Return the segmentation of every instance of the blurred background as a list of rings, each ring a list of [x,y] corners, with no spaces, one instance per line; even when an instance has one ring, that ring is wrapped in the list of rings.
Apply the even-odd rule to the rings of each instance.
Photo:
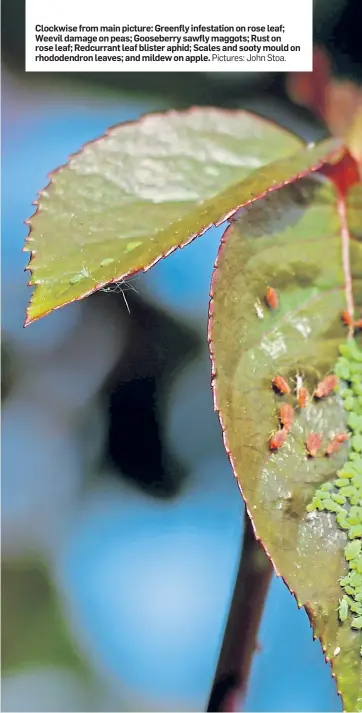
[[[213,411],[206,337],[209,285],[222,228],[214,229],[118,290],[114,287],[56,312],[24,330],[24,312],[31,293],[23,270],[29,257],[21,252],[36,192],[47,183],[47,173],[67,160],[68,155],[115,123],[136,118],[146,112],[195,104],[247,108],[282,124],[309,141],[321,138],[328,132],[308,100],[303,78],[288,78],[281,74],[149,74],[24,74],[24,3],[20,0],[2,0],[2,711],[206,711],[237,575],[245,511],[223,448],[218,420]],[[274,577],[267,598],[244,711],[342,711],[342,706],[318,642],[313,642],[309,621],[281,581]],[[315,0],[315,41],[329,58],[331,75],[354,97],[354,83],[361,82],[360,0]]]

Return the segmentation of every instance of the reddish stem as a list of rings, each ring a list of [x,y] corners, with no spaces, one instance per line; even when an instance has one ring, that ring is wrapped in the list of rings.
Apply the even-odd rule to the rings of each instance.
[[[258,647],[257,636],[266,596],[269,586],[273,569],[270,561],[255,536],[249,516],[246,513],[242,549],[234,593],[214,681],[207,710],[216,713],[224,711],[236,711],[236,706],[245,696],[253,656]]]
[[[353,318],[354,312],[353,287],[352,282],[350,259],[350,236],[349,232],[346,201],[348,193],[351,187],[360,182],[358,166],[354,158],[347,152],[339,163],[335,164],[327,164],[320,170],[335,184],[337,191],[337,206],[340,223],[341,239],[342,261],[345,283],[346,306],[348,314]],[[349,326],[348,336],[352,338],[354,331],[353,320]]]
[[[345,282],[345,290],[347,310],[352,317],[354,316],[354,306],[350,259],[350,238],[347,219],[345,198],[340,192],[338,195],[338,212],[340,220],[341,232],[342,260]],[[349,327],[349,338],[353,337],[354,330],[353,323]]]

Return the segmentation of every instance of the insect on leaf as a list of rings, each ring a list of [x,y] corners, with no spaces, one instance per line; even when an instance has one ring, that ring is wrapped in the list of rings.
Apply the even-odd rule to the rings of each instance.
[[[96,141],[89,143],[65,165],[51,174],[51,182],[39,195],[36,212],[28,222],[31,230],[24,250],[32,252],[28,268],[31,272],[30,284],[36,286],[27,315],[27,324],[70,302],[84,297],[108,283],[118,281],[152,265],[177,247],[182,246],[214,224],[222,222],[240,206],[317,168],[327,159],[340,154],[340,142],[332,140],[312,147],[305,147],[300,140],[283,129],[265,120],[243,111],[229,111],[207,108],[196,108],[188,111],[149,115],[136,122],[118,125]]]
[[[316,636],[321,639],[327,659],[331,661],[346,712],[360,710],[362,702],[362,659],[360,654],[362,639],[358,621],[353,620],[353,627],[342,606],[343,623],[338,615],[342,590],[338,579],[345,575],[347,567],[344,551],[347,541],[346,531],[338,524],[336,515],[344,501],[343,488],[337,496],[328,495],[329,482],[346,460],[349,444],[341,441],[333,454],[326,456],[324,447],[333,436],[346,431],[348,414],[339,393],[333,389],[321,399],[311,398],[301,408],[296,397],[302,384],[312,395],[317,384],[332,372],[348,329],[339,316],[346,306],[346,295],[352,285],[356,308],[362,303],[362,192],[359,186],[351,190],[346,208],[350,235],[350,266],[347,271],[341,243],[342,227],[336,192],[332,184],[321,178],[310,176],[284,188],[241,210],[223,237],[213,278],[209,332],[213,369],[214,396],[232,465],[257,533],[278,572],[284,578],[300,605],[306,606]],[[271,432],[276,431],[281,403],[290,403],[294,408],[294,420],[282,448],[271,452],[267,442]],[[267,284],[276,289],[279,299],[278,311],[262,307]],[[305,447],[312,433],[320,435],[323,445],[312,458]],[[306,511],[317,487],[325,482],[326,486],[314,512]],[[276,375],[283,377],[290,387],[292,393],[280,392],[271,386]]]

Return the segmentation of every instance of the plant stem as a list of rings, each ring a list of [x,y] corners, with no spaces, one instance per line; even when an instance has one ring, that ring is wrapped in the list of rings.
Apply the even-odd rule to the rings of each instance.
[[[232,712],[237,710],[236,705],[241,703],[245,695],[254,652],[258,648],[257,636],[266,596],[269,586],[273,569],[270,561],[259,543],[256,539],[250,518],[246,512],[244,534],[239,566],[233,597],[217,668],[207,710],[214,713],[226,711]]]

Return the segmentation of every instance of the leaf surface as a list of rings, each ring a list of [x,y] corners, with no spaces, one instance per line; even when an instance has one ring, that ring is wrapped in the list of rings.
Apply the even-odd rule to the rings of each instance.
[[[347,537],[337,524],[334,514],[321,512],[306,513],[306,508],[318,485],[333,478],[346,459],[346,443],[331,457],[308,458],[304,444],[311,432],[321,433],[324,445],[333,433],[346,431],[346,417],[341,398],[334,394],[319,401],[310,399],[306,408],[297,408],[295,390],[297,373],[311,394],[318,382],[333,368],[347,333],[339,315],[346,307],[347,286],[341,239],[341,214],[333,184],[310,177],[287,186],[242,210],[224,235],[213,279],[209,330],[215,404],[223,427],[225,444],[257,534],[274,564],[276,570],[286,581],[300,606],[306,606],[315,635],[321,639],[327,659],[331,661],[346,711],[362,710],[361,632],[352,631],[348,622],[340,623],[336,612],[342,592],[338,580],[346,571],[344,552]],[[362,304],[361,188],[351,189],[346,212],[350,223],[350,274],[356,303]],[[284,446],[273,454],[268,447],[270,435],[279,428],[279,407],[286,402],[295,407],[295,420]],[[284,398],[273,391],[271,381],[276,374],[284,376],[293,392]],[[263,302],[267,286],[273,287],[279,296],[279,307],[273,311]]]
[[[295,136],[265,120],[246,112],[200,108],[187,111],[146,116],[137,122],[119,125],[109,130],[105,136],[88,144],[65,165],[52,174],[50,183],[39,195],[36,212],[28,222],[31,230],[24,249],[32,252],[28,268],[31,272],[30,285],[37,285],[28,310],[28,323],[67,303],[82,298],[112,281],[118,281],[142,269],[146,269],[178,246],[182,246],[214,224],[222,222],[240,206],[255,199],[259,196],[315,169],[340,149],[340,143],[332,140],[307,148]]]

